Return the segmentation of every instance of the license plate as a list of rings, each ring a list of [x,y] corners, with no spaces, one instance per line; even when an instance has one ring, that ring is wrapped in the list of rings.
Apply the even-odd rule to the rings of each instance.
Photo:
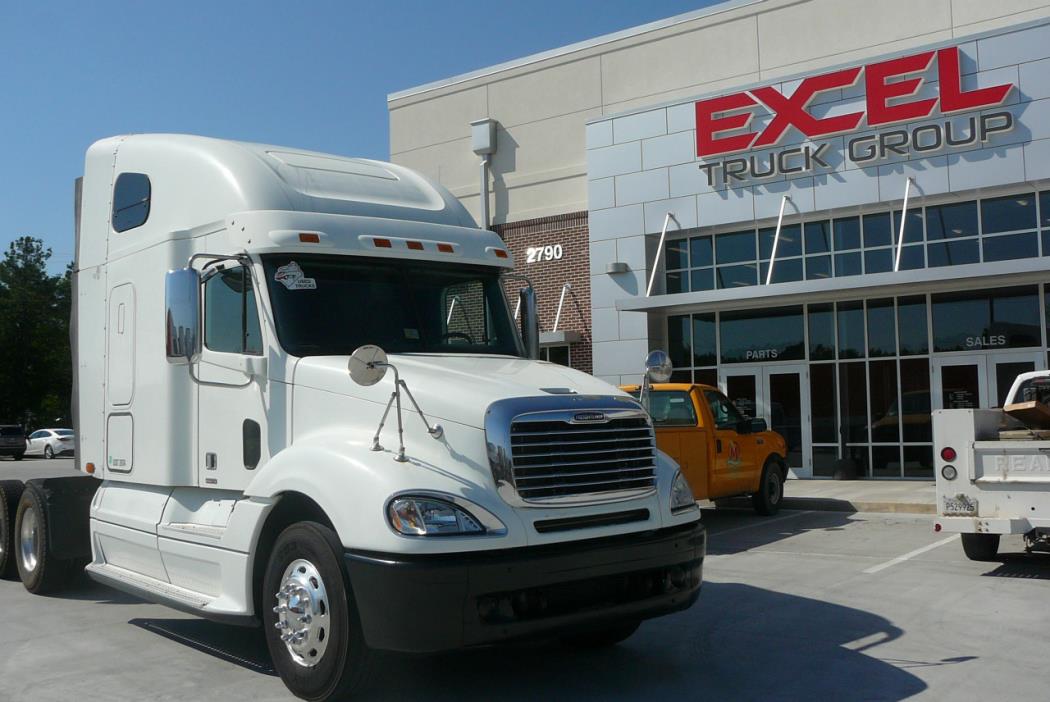
[[[954,497],[943,497],[944,505],[942,512],[946,516],[977,516],[977,512],[978,504],[976,499],[961,494]]]

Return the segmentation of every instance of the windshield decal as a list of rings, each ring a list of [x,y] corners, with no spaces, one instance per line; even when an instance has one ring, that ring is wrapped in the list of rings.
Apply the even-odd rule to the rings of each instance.
[[[314,278],[307,278],[298,263],[292,261],[285,265],[278,267],[275,273],[274,280],[281,283],[289,290],[312,290],[317,288],[316,282]]]

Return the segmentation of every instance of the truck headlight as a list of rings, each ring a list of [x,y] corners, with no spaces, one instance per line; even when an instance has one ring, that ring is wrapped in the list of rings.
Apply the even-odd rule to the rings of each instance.
[[[691,487],[682,473],[678,470],[672,482],[670,497],[670,507],[672,514],[677,514],[697,507],[692,491]]]
[[[421,496],[399,496],[390,501],[387,510],[387,517],[393,529],[401,534],[411,536],[423,536],[484,534],[486,529],[479,520],[467,511],[445,500]]]

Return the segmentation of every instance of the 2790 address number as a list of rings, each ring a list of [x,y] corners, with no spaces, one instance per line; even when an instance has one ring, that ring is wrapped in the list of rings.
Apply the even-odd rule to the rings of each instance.
[[[561,244],[555,244],[538,247],[528,247],[526,253],[526,263],[533,263],[550,261],[563,259],[563,248]]]

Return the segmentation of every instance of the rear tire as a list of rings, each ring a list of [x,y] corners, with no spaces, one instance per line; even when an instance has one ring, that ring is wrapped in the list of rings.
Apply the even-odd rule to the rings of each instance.
[[[16,461],[20,461],[22,460],[24,456],[24,452],[14,454],[13,459]]]
[[[50,445],[46,445],[44,449],[44,458],[49,460],[54,458],[54,452]]]
[[[636,632],[640,625],[639,620],[612,625],[601,629],[563,636],[561,640],[565,644],[572,647],[589,649],[610,647],[618,644],[630,637]]]
[[[313,701],[344,699],[358,687],[365,677],[370,657],[346,570],[342,563],[343,549],[333,530],[319,523],[301,522],[284,529],[274,544],[263,579],[261,615],[266,640],[275,668],[290,691],[300,698]],[[284,641],[281,636],[303,634],[303,640]],[[301,617],[306,614],[310,615],[305,623]]]
[[[1001,536],[998,534],[964,534],[961,535],[963,549],[966,555],[970,560],[979,561],[988,561],[994,559],[997,555]]]
[[[753,506],[758,514],[766,516],[774,515],[779,511],[783,496],[784,472],[776,459],[770,457],[763,468],[759,490],[752,495]]]
[[[0,481],[0,579],[13,580],[18,579],[15,550],[14,523],[18,505],[24,486],[21,482],[10,480],[12,481]]]
[[[13,555],[16,561],[18,572],[25,588],[33,594],[44,594],[58,590],[65,586],[75,563],[57,558],[50,553],[46,501],[39,488],[32,484],[27,484],[19,502],[15,520]]]

